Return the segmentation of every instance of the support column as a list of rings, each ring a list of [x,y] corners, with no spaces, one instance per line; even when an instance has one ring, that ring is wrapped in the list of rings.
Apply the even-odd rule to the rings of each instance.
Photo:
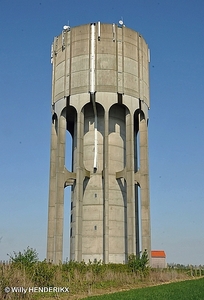
[[[47,246],[47,260],[51,262],[55,261],[54,260],[54,250],[55,252],[54,245],[55,225],[55,209],[56,189],[56,165],[57,145],[57,131],[56,133],[57,125],[57,119],[53,118],[52,122],[51,131],[51,137],[50,158],[50,172],[49,191],[49,195],[48,216],[48,225]]]
[[[104,220],[103,224],[104,228],[103,227],[104,234],[103,232],[104,254],[103,252],[104,259],[104,263],[109,263],[109,151],[108,147],[109,147],[108,143],[109,133],[109,112],[106,108],[104,114],[104,123],[105,121],[104,128],[104,163],[103,170],[104,190]]]
[[[75,232],[75,254],[74,256],[76,261],[82,261],[82,215],[83,193],[83,182],[84,178],[83,155],[83,147],[84,125],[84,116],[83,112],[79,112],[77,116],[77,142],[76,173],[76,188],[75,186],[76,192],[75,200],[76,210]]]
[[[65,170],[65,146],[66,126],[66,122],[65,109],[60,116],[59,118],[58,127],[58,138],[57,159],[57,172],[56,189],[57,193],[56,202],[56,211],[55,244],[55,258],[54,262],[58,264],[62,260],[63,248],[63,233],[64,211],[64,184],[65,178],[64,174]]]
[[[139,212],[139,183],[135,181],[134,183],[135,189],[135,223],[136,241],[136,255],[139,256],[140,252],[140,231]],[[139,116],[137,115],[134,120],[134,169],[135,175],[138,171],[138,165],[139,155],[138,150],[138,140],[139,122]]]
[[[147,122],[143,113],[140,113],[139,132],[140,130],[140,176],[141,198],[141,224],[142,246],[142,250],[143,252],[146,248],[147,250],[149,259],[151,259],[151,237],[150,230],[151,232],[150,225],[150,209],[149,188],[149,174],[148,153],[148,139]]]
[[[126,116],[126,171],[127,193],[127,226],[128,252],[127,254],[129,255],[133,253],[136,254],[135,228],[135,190],[134,185],[135,187],[134,180],[134,122],[133,117],[129,112]]]
[[[139,215],[139,209],[138,205],[139,207],[138,199],[139,201],[138,190],[138,186],[139,185],[135,184],[135,228],[136,236],[135,234],[136,238],[136,255],[139,256],[140,252],[140,234],[139,229],[140,231]]]

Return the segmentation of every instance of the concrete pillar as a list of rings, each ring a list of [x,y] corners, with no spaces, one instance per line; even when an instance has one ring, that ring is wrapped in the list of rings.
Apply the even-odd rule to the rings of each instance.
[[[77,116],[77,144],[76,165],[76,185],[75,189],[76,189],[75,197],[74,201],[75,201],[76,216],[74,232],[75,232],[75,246],[74,250],[75,252],[74,256],[76,261],[82,261],[82,211],[83,189],[84,172],[83,159],[83,146],[84,124],[84,116],[83,112],[79,112]]]
[[[148,139],[147,122],[143,113],[140,113],[139,132],[140,130],[140,176],[141,198],[141,225],[142,247],[142,253],[146,248],[148,252],[149,260],[151,257],[151,243],[150,214],[150,207],[149,186],[149,180],[148,147]]]
[[[128,251],[128,255],[135,253],[136,249],[135,232],[135,190],[134,185],[135,187],[134,180],[134,122],[133,117],[129,112],[126,116],[126,172],[127,194],[127,225]]]
[[[62,259],[63,247],[63,233],[64,211],[64,185],[65,181],[64,177],[65,167],[65,148],[66,126],[66,117],[62,113],[59,118],[58,125],[58,138],[57,159],[57,173],[56,182],[57,186],[56,191],[57,189],[56,206],[55,227],[55,256],[54,263],[58,263],[63,260]]]
[[[138,186],[139,185],[135,184],[135,229],[136,245],[136,255],[139,256],[140,252],[140,231],[139,214],[139,206],[138,199],[139,201],[138,190]]]
[[[108,143],[109,135],[109,111],[105,109],[104,118],[105,123],[104,126],[104,165],[103,170],[104,190],[104,225],[103,223],[104,228],[104,232],[103,236],[104,240],[104,254],[103,252],[104,258],[104,263],[109,263],[109,153],[108,149],[109,147]]]
[[[49,190],[49,194],[48,215],[48,225],[47,246],[47,260],[51,262],[55,261],[54,260],[54,256],[55,250],[54,245],[55,225],[55,213],[56,206],[55,208],[56,190],[56,165],[57,145],[57,134],[56,130],[57,124],[57,119],[53,118],[52,122],[51,131],[51,137],[50,158],[50,173]]]
[[[139,256],[140,252],[140,231],[139,212],[139,183],[137,182],[136,181],[134,185],[135,187],[135,227],[136,245],[136,255]],[[139,125],[139,118],[138,114],[136,114],[134,124],[134,165],[134,172],[136,173],[138,172],[139,156],[139,148],[138,150],[139,143],[138,139]]]

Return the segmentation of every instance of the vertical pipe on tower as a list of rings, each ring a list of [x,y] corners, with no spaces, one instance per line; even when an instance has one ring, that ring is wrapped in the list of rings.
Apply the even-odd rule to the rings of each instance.
[[[94,160],[93,167],[95,171],[97,168],[97,153],[98,149],[97,148],[98,144],[97,139],[97,113],[95,99],[95,56],[95,24],[91,24],[91,50],[90,57],[91,55],[90,64],[90,90],[91,98],[93,106],[94,116]],[[98,22],[98,36],[100,39],[100,22]]]

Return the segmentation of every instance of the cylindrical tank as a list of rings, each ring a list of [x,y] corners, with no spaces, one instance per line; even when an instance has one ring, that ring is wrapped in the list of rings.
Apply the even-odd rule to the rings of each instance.
[[[149,103],[149,51],[146,43],[140,34],[124,26],[118,26],[114,24],[102,24],[98,22],[71,28],[66,26],[60,35],[54,39],[52,47],[53,78],[52,85],[52,108],[53,112],[52,123],[49,208],[48,225],[48,243],[47,258],[57,263],[62,259],[63,231],[63,217],[64,187],[72,185],[71,206],[70,243],[70,259],[79,261],[100,260],[106,262],[123,263],[127,261],[129,254],[137,254],[141,250],[147,249],[149,254],[151,249],[150,228],[149,187],[147,127]],[[64,132],[67,128],[71,134],[73,139],[72,148],[72,170],[67,170],[65,164],[65,154],[63,150],[65,146],[65,137]],[[141,190],[141,199],[138,199],[138,186]],[[142,207],[139,215],[137,207]],[[66,123],[66,128],[61,124]],[[137,148],[139,143],[140,153]]]
[[[93,75],[96,92],[104,92],[119,93],[131,96],[141,100],[149,107],[149,53],[148,46],[143,38],[140,34],[133,30],[123,26],[119,27],[114,24],[103,24],[97,23],[84,25],[66,29],[62,31],[62,34],[55,38],[52,47],[53,77],[53,93],[52,102],[53,104],[64,97],[85,93],[89,93],[91,88],[91,78]],[[94,54],[94,63],[90,64],[92,59]],[[93,48],[91,44],[94,40]],[[93,36],[91,31],[93,27]]]

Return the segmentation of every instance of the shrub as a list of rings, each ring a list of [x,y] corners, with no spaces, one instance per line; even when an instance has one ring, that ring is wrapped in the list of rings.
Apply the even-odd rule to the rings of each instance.
[[[38,260],[38,254],[35,249],[27,247],[27,248],[23,253],[19,251],[20,252],[13,252],[13,256],[12,254],[8,254],[9,258],[10,258],[11,262],[23,265],[23,266],[28,267],[37,262]]]
[[[131,254],[128,258],[128,266],[131,270],[133,272],[141,271],[144,272],[148,270],[148,263],[149,261],[148,256],[146,248],[145,250],[142,254],[142,255],[136,256],[137,255]]]
[[[41,262],[36,262],[38,263],[34,264],[32,269],[30,273],[32,274],[32,279],[35,285],[40,286],[54,286],[54,276],[57,268],[58,267],[49,263],[45,260]]]

